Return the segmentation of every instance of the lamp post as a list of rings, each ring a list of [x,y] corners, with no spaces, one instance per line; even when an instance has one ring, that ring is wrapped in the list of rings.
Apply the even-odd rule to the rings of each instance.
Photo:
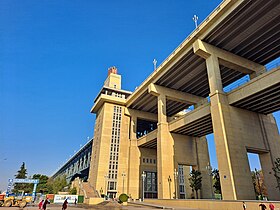
[[[145,171],[143,171],[141,177],[142,175],[142,199],[144,202],[144,186],[146,175]]]
[[[122,174],[123,183],[122,190],[123,194],[124,192],[124,181],[126,174],[124,171]]]
[[[171,200],[171,183],[172,181],[170,175],[168,178],[169,188],[169,192],[170,198]]]
[[[192,18],[195,24],[196,29],[198,26],[197,24],[198,18],[197,14],[196,16],[195,14],[193,18]]]
[[[107,183],[108,175],[105,175],[104,178],[105,181],[104,186],[105,184],[104,189],[104,193],[106,197],[107,193]]]
[[[153,60],[154,68],[154,72],[156,69],[157,60],[155,59]]]
[[[177,182],[178,176],[178,172],[175,167],[174,172],[174,177],[175,191],[175,199],[179,198],[178,197],[178,192],[177,194],[178,188],[177,190],[178,183]]]
[[[208,165],[207,164],[206,169],[210,178],[211,184],[211,195],[212,199],[214,199],[213,188],[213,183],[212,172],[212,168],[209,162]]]

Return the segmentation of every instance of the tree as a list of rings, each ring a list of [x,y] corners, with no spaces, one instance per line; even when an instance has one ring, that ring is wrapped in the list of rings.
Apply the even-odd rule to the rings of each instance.
[[[49,177],[45,175],[39,174],[34,174],[32,177],[32,179],[37,179],[39,180],[39,184],[37,186],[36,192],[42,193],[45,194],[49,193],[49,189],[47,184],[48,182]]]
[[[202,186],[202,179],[201,172],[197,170],[193,170],[190,172],[190,176],[189,180],[190,186],[192,189],[192,190],[196,192],[196,198],[198,198],[198,190],[200,190]]]
[[[18,193],[18,192],[23,190],[25,192],[30,193],[32,190],[30,186],[30,184],[22,183],[16,183],[15,182],[13,191],[14,193]],[[25,162],[23,162],[19,170],[18,169],[16,176],[15,174],[15,178],[20,179],[26,179],[27,177],[27,169],[25,167]]]
[[[64,188],[68,187],[67,181],[66,180],[66,176],[60,176],[54,179],[50,178],[48,181],[47,186],[48,184],[48,189],[49,193],[53,193],[56,194],[60,191],[64,191]]]
[[[264,183],[264,177],[262,171],[260,170],[254,169],[256,170],[251,172],[252,176],[252,177],[254,188],[256,195],[266,196],[266,198],[268,194],[267,193],[267,189]]]
[[[220,181],[219,170],[217,169],[213,169],[212,173],[213,177],[213,182],[214,180],[213,187],[215,188],[214,192],[218,194],[221,194],[221,186]]]
[[[274,172],[274,177],[275,175],[277,182],[277,186],[275,187],[280,188],[280,158],[276,158],[275,162],[273,163],[275,163],[275,167],[272,168]]]
[[[76,195],[77,193],[77,188],[75,187],[71,189],[70,192],[71,195]]]

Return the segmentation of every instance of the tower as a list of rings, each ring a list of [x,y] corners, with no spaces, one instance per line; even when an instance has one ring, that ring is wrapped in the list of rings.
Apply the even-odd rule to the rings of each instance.
[[[127,174],[128,148],[126,140],[128,139],[128,132],[125,128],[128,126],[129,120],[124,115],[124,110],[125,100],[132,92],[121,90],[121,75],[117,74],[117,67],[110,67],[108,70],[108,75],[100,92],[94,101],[94,105],[91,110],[91,113],[96,113],[96,119],[94,133],[92,156],[89,175],[89,182],[91,186],[101,194],[106,194],[110,197],[114,197],[118,194],[122,193],[125,187],[124,184],[125,175]]]

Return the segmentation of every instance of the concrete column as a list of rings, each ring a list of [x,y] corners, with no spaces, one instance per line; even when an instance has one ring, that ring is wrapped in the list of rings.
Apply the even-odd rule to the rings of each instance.
[[[139,184],[140,166],[140,155],[141,157],[140,151],[137,145],[136,132],[137,117],[133,116],[131,116],[130,131],[130,136],[129,155],[128,179],[127,177],[128,184],[128,195],[130,195],[133,199],[138,198],[139,198],[139,193],[140,187],[139,189],[140,182]]]
[[[280,200],[280,189],[276,187],[278,186],[279,187],[276,179],[274,175],[274,171],[271,169],[276,166],[274,166],[274,161],[278,158],[280,157],[280,138],[276,123],[274,117],[271,115],[267,115],[267,116],[259,114],[264,140],[266,143],[267,150],[270,152],[259,154],[260,162],[261,162],[261,166],[264,177],[264,183],[267,189],[268,197],[271,200]]]
[[[169,131],[167,120],[166,107],[166,99],[165,95],[158,95],[158,122],[157,145],[157,161],[158,183],[158,199],[170,199],[170,192],[172,198],[175,191],[174,184],[174,141]],[[173,180],[170,186],[168,180],[169,177]]]
[[[190,179],[190,174],[191,166],[183,166],[184,179],[185,185],[185,191],[186,199],[191,199],[192,197],[192,190],[190,186],[189,177]]]
[[[210,87],[211,111],[216,149],[217,156],[221,180],[223,199],[228,200],[251,199],[255,198],[247,154],[247,150],[242,142],[243,135],[240,135],[240,131],[234,123],[234,117],[238,117],[238,115],[234,116],[231,112],[231,108],[228,103],[227,98],[222,89],[222,82],[220,72],[218,58],[212,55],[206,59],[207,69]]]
[[[207,169],[206,171],[206,167],[210,162],[209,154],[208,150],[208,146],[206,137],[203,137],[199,138],[194,138],[194,141],[196,141],[197,162],[197,169],[201,172],[202,178],[202,185],[201,194],[200,192],[201,198],[213,199],[213,194],[212,189],[213,191],[211,176],[209,176]]]
[[[206,62],[208,77],[210,89],[210,95],[214,94],[216,91],[220,93],[223,93],[223,91],[221,75],[220,71],[218,58],[214,55],[210,55],[206,60]]]

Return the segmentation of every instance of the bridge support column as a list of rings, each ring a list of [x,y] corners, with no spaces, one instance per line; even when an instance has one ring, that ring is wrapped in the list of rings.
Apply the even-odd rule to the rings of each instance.
[[[138,198],[140,198],[139,193],[140,185],[139,180],[140,182],[140,155],[141,157],[140,151],[137,145],[136,131],[137,117],[133,116],[131,116],[130,133],[130,137],[129,154],[129,158],[128,177],[128,195],[130,195],[133,199]]]
[[[200,171],[201,172],[202,180],[202,188],[200,194],[201,197],[199,198],[208,199],[212,199],[214,194],[212,184],[212,176],[209,175],[207,170],[206,167],[210,163],[208,147],[207,141],[206,137],[199,137],[201,138],[199,138],[197,137],[192,139],[194,140],[196,145],[197,165],[194,167],[195,169]]]
[[[172,198],[175,191],[174,184],[174,141],[170,133],[167,121],[166,106],[166,96],[161,93],[158,97],[158,122],[157,145],[157,161],[158,183],[158,199],[168,199]],[[171,178],[171,184],[169,183]]]
[[[277,125],[273,116],[271,115],[267,115],[267,116],[259,114],[259,116],[261,124],[263,136],[265,144],[266,147],[269,152],[264,153],[260,153],[259,156],[261,164],[263,176],[264,176],[264,183],[266,187],[267,191],[268,197],[271,200],[280,200],[280,193],[279,184],[278,184],[273,172],[272,168],[275,167],[274,163],[275,159],[280,157],[280,138],[278,130]]]
[[[206,60],[210,88],[211,112],[217,156],[221,180],[223,199],[228,200],[251,199],[255,198],[249,164],[247,156],[247,151],[245,147],[241,142],[242,138],[237,126],[233,123],[236,121],[232,118],[239,116],[232,116],[230,112],[230,107],[227,100],[227,96],[223,93],[221,75],[220,76],[219,62],[217,56],[211,55]]]

